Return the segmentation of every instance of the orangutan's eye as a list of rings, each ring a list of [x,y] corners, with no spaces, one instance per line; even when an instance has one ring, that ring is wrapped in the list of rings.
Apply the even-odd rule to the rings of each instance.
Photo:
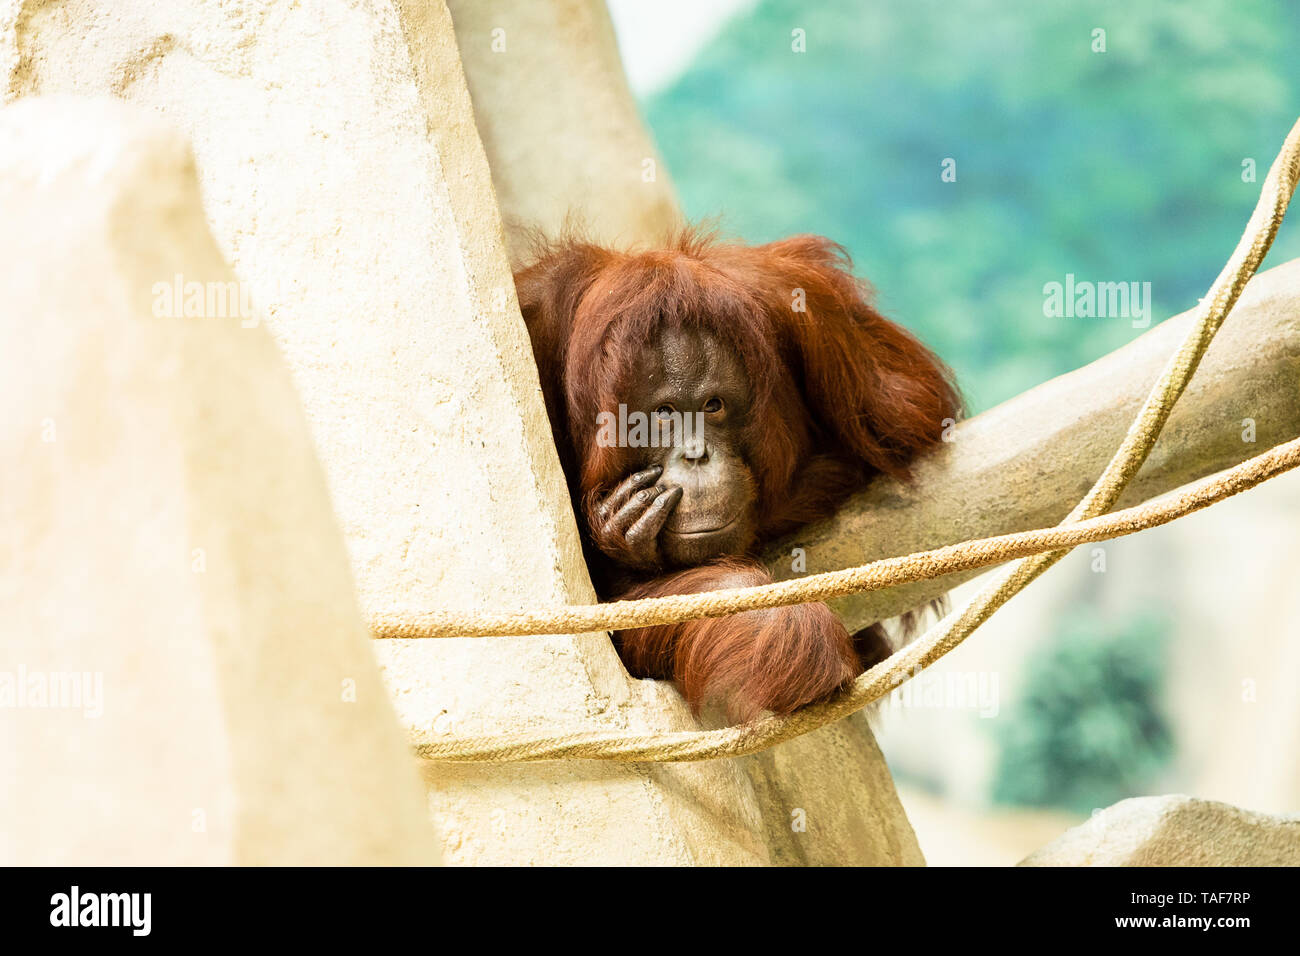
[[[703,407],[703,411],[707,413],[715,413],[721,411],[723,407],[723,403],[721,399],[715,396],[706,401]]]
[[[668,418],[674,411],[673,405],[667,404],[663,404],[655,409],[655,414],[660,418]]]

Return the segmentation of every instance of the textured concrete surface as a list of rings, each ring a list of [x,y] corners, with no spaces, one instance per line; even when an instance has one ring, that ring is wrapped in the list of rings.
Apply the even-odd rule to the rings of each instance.
[[[211,229],[242,280],[249,282],[292,368],[349,548],[362,605],[371,609],[500,607],[593,599],[524,327],[516,305],[500,222],[447,11],[441,3],[208,3],[155,0],[0,1],[0,60],[10,97],[54,90],[108,92],[155,108],[192,137]],[[424,767],[431,813],[450,863],[919,863],[920,854],[869,730],[857,723],[839,726],[770,757],[675,766],[629,766],[576,762],[528,766]],[[403,723],[418,734],[608,727],[643,731],[697,726],[670,685],[628,679],[605,634],[513,639],[383,642],[374,648]],[[517,187],[568,204],[610,170],[597,166],[575,179],[556,179],[570,136],[617,134],[580,128],[607,107],[596,98],[530,145],[532,176]],[[525,103],[538,83],[566,83],[574,40],[566,33],[518,84]],[[594,78],[571,93],[592,98],[602,88]],[[613,39],[601,39],[606,72]]]
[[[672,181],[642,120],[625,78],[610,17],[602,0],[533,0],[527,4],[505,0],[450,0],[449,4],[479,130],[487,154],[512,256],[517,261],[526,251],[530,228],[554,237],[567,223],[583,226],[592,239],[614,244],[660,240],[682,223]]]
[[[1300,818],[1272,816],[1243,810],[1226,804],[1178,795],[1126,799],[1100,812],[1023,860],[1021,866],[1300,866]]]
[[[1126,346],[1085,367],[1052,380],[956,427],[954,438],[918,463],[911,486],[881,478],[853,499],[833,519],[805,529],[772,549],[768,561],[776,578],[791,577],[791,548],[805,548],[807,573],[834,570],[966,540],[1057,524],[1087,491],[1122,440],[1135,413],[1190,327],[1190,311],[1165,321]],[[1249,284],[1208,351],[1144,467],[1117,506],[1130,506],[1251,457],[1300,433],[1300,259],[1260,273]],[[888,618],[942,595],[978,570],[831,602],[852,629]],[[1255,442],[1243,441],[1243,419],[1255,421]]]
[[[439,860],[415,770],[376,667],[354,595],[346,550],[289,372],[266,330],[238,315],[178,315],[158,297],[181,275],[186,283],[225,284],[235,280],[205,225],[192,156],[184,139],[148,113],[112,100],[61,99],[23,101],[0,112],[0,327],[0,658],[0,861],[11,864],[427,864]]]

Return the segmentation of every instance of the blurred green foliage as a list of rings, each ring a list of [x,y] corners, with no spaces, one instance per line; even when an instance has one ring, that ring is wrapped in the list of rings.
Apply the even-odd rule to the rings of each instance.
[[[1072,273],[1081,280],[1152,282],[1153,323],[1194,305],[1218,272],[1244,228],[1267,169],[1300,108],[1300,4],[1250,0],[1187,0],[1177,3],[1045,3],[1040,0],[910,0],[906,3],[762,1],[727,24],[678,80],[643,105],[690,216],[719,216],[725,232],[760,242],[799,232],[824,233],[849,248],[860,274],[874,282],[883,311],[913,328],[954,367],[974,412],[1106,353],[1141,333],[1125,318],[1046,318],[1042,286]],[[1286,225],[1266,266],[1300,255],[1300,225]],[[956,159],[957,182],[941,182],[941,162]],[[792,30],[805,31],[806,53],[792,53]],[[1105,29],[1106,53],[1093,52],[1094,28]],[[1256,183],[1242,181],[1245,159],[1257,163]]]
[[[1161,710],[1161,689],[1169,622],[1152,613],[1138,613],[1122,623],[1104,621],[1094,613],[1081,609],[1052,640],[1036,648],[1026,662],[1023,695],[993,729],[999,745],[999,758],[993,784],[992,800],[1005,804],[1056,807],[1082,813],[1108,806],[1121,799],[1151,792],[1175,752],[1172,732]]]

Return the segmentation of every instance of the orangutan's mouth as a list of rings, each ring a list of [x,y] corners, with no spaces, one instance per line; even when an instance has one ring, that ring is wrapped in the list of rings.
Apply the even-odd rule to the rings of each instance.
[[[665,529],[665,533],[680,538],[692,538],[701,537],[718,534],[732,528],[739,521],[741,516],[737,515],[722,525],[712,528],[683,531],[678,531],[669,529]]]

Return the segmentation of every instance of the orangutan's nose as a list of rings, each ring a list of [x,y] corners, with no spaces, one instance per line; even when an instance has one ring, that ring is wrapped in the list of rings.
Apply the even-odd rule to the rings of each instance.
[[[709,449],[703,438],[693,437],[685,441],[681,447],[682,458],[689,462],[697,464],[706,464],[709,459]]]

